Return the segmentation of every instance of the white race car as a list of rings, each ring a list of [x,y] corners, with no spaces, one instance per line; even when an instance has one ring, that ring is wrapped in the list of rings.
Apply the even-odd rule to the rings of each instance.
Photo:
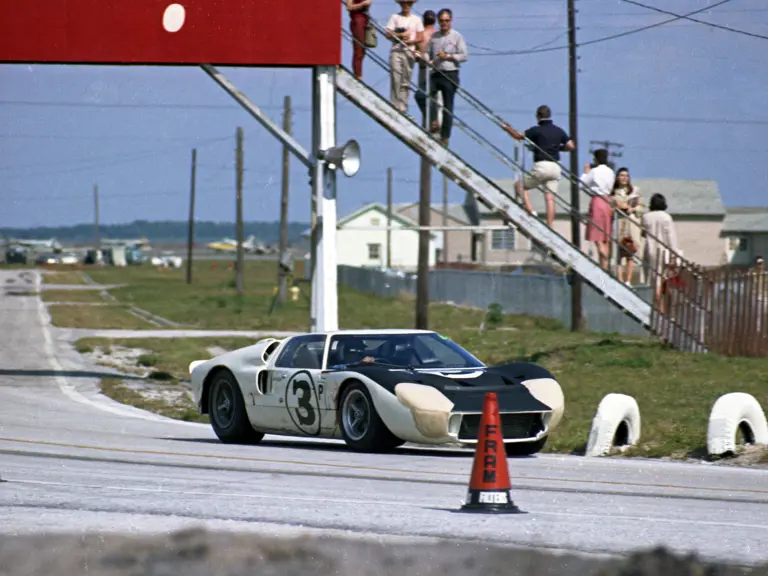
[[[354,451],[385,452],[408,442],[420,444],[476,444],[485,393],[496,392],[505,446],[509,455],[524,455],[539,452],[564,412],[564,394],[550,372],[533,363],[512,363],[488,367],[455,342],[430,330],[363,330],[302,334],[280,340],[269,338],[205,361],[193,361],[190,366],[192,392],[201,414],[209,414],[211,425],[220,440],[229,443],[259,443],[265,434],[343,439]]]

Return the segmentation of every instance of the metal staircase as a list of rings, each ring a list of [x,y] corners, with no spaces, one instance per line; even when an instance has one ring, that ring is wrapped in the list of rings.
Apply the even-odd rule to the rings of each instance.
[[[421,127],[394,108],[389,102],[343,67],[339,67],[336,76],[336,90],[418,154],[427,158],[437,169],[466,190],[474,194],[484,205],[500,214],[508,224],[512,224],[545,247],[560,261],[571,268],[597,290],[644,326],[651,328],[651,305],[630,288],[601,268],[598,263],[536,217],[529,213],[497,185],[466,162],[453,151],[443,146],[424,131]]]
[[[699,298],[704,285],[679,291],[678,298],[682,305],[672,314],[662,314],[655,304],[649,303],[630,287],[619,280],[571,242],[526,210],[519,200],[461,158],[456,151],[444,146],[409,117],[401,113],[386,99],[344,67],[339,66],[335,78],[337,91],[413,150],[427,159],[440,171],[504,220],[507,225],[512,226],[577,274],[608,300],[656,336],[678,348],[693,351],[707,351],[705,332],[688,322],[681,321],[682,316],[712,315],[712,309]],[[527,170],[518,161],[517,149],[513,160],[474,127],[461,120],[453,113],[454,130],[460,130],[521,177]],[[456,98],[461,98],[498,128],[504,124],[504,120],[462,87],[457,87]],[[696,278],[696,285],[703,275],[701,269],[694,264],[685,260],[650,234],[646,233],[665,249],[671,262],[680,272]],[[372,61],[389,73],[389,63],[369,47],[366,51],[366,61]],[[591,192],[561,163],[563,177],[578,184],[581,191]],[[574,211],[569,201],[555,194],[555,202],[565,205],[570,213]],[[663,280],[656,271],[650,270],[648,280],[652,283]],[[383,38],[385,30],[372,17],[369,21]],[[612,230],[607,231],[615,248],[619,247],[619,240]],[[342,35],[352,42],[357,42],[347,30],[342,27]],[[578,212],[577,216],[583,224],[590,222],[584,214]],[[525,146],[532,150],[536,145],[526,139]],[[411,82],[412,94],[419,88]]]

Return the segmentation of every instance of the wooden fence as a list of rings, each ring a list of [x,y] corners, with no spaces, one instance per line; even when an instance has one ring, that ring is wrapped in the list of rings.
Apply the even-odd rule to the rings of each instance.
[[[696,352],[711,352],[731,356],[768,357],[768,274],[762,269],[747,270],[730,267],[706,269],[659,250],[651,266],[646,266],[649,282],[655,289],[652,318],[652,332],[658,337],[678,349]]]

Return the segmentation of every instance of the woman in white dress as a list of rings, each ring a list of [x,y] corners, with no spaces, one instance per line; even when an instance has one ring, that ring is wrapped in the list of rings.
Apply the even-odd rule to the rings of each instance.
[[[657,304],[661,306],[661,287],[663,279],[663,273],[671,255],[670,250],[679,255],[677,237],[673,218],[667,212],[667,203],[664,196],[657,193],[650,198],[649,210],[642,218],[643,235],[645,239],[644,256],[643,260],[646,268],[646,275],[654,289]]]

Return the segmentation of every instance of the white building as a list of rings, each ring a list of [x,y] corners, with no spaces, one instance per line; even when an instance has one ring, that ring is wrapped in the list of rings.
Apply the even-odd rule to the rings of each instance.
[[[339,220],[337,228],[337,252],[338,264],[357,267],[387,268],[387,230],[388,220],[386,207],[378,203],[370,203]],[[392,210],[391,226],[396,229],[391,230],[391,268],[416,271],[418,263],[418,230],[408,228],[418,227],[418,223]],[[435,266],[437,253],[442,247],[442,234],[431,233],[429,265]]]

